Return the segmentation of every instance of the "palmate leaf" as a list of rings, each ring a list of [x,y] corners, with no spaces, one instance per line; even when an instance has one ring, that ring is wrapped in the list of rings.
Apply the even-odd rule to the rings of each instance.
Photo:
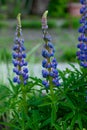
[[[34,123],[38,125],[38,121],[40,120],[40,116],[38,110],[34,110],[32,113],[32,118]]]
[[[27,120],[26,127],[26,129],[32,129],[33,125],[32,127],[32,121],[29,117]]]
[[[69,64],[74,70],[76,72],[81,75],[82,75],[82,72],[76,68],[74,64],[69,63]]]
[[[5,97],[9,95],[10,91],[8,87],[9,86],[6,86],[2,84],[0,84],[0,97],[5,96]]]
[[[42,84],[42,80],[41,79],[36,77],[31,77],[31,76],[28,78],[32,79],[32,80]]]
[[[69,113],[64,117],[65,119],[65,121],[67,121],[73,118],[74,114],[75,113],[71,112]]]
[[[62,130],[60,126],[58,124],[54,124],[54,128],[57,130]]]
[[[10,97],[10,92],[8,88],[4,85],[1,85],[0,83],[0,115],[2,115],[9,110],[9,105],[10,105],[8,101],[8,100]]]
[[[85,121],[87,121],[87,114],[85,115],[86,114],[82,114],[82,119]]]
[[[51,118],[49,118],[44,121],[43,122],[40,127],[41,128],[42,128],[50,124],[51,122]]]
[[[42,84],[42,80],[40,78],[34,77],[28,77],[32,80],[33,86],[32,87],[36,86],[36,85],[41,87],[44,88]],[[30,87],[30,84],[29,85]]]
[[[28,117],[28,122],[27,120],[26,127],[27,129],[31,128],[33,130],[39,130],[39,126],[40,127],[39,123],[41,119],[40,115],[38,111],[39,110],[32,110],[32,113],[30,117]]]
[[[10,80],[12,79],[8,79],[10,84],[9,89],[12,94],[16,94],[16,96],[19,92],[21,87],[19,86],[21,85],[15,85],[12,83],[14,82]]]
[[[14,109],[14,113],[12,113],[12,117],[14,118],[12,120],[15,120],[16,121],[19,120],[19,123],[20,123],[19,115],[16,110]],[[16,119],[16,120],[15,120]]]
[[[61,105],[69,108],[73,111],[75,108],[74,104],[73,103],[67,95],[65,95],[67,100],[66,102],[62,102],[60,103]]]
[[[67,124],[65,120],[63,123],[63,130],[67,130]]]
[[[62,81],[63,81],[65,81],[65,82],[62,82],[64,83],[62,84],[66,83],[66,80],[65,74],[66,74],[64,71],[58,70],[59,74],[60,78],[61,76]]]
[[[15,93],[15,87],[13,83],[9,77],[8,79],[10,84],[10,88],[9,88],[12,93]]]
[[[72,108],[69,103],[63,102],[59,103],[63,106],[61,107],[67,107],[71,109],[72,109]]]
[[[83,128],[82,123],[81,116],[78,112],[78,117],[77,121],[80,129],[82,130]]]
[[[22,130],[18,127],[16,126],[18,125],[14,125],[10,123],[6,122],[0,122],[1,125],[7,126],[13,128],[15,128],[17,130]]]
[[[79,89],[87,85],[87,83],[81,82],[79,82],[77,80],[76,84],[74,84],[71,86],[69,87],[72,87],[68,90],[72,90],[70,91],[78,89],[79,87]],[[80,80],[82,81],[82,79]]]
[[[81,73],[83,72],[80,72],[77,68],[76,69],[74,65],[70,65],[73,67],[73,71],[68,69],[68,68],[62,72],[60,70],[59,72],[61,77],[63,81],[64,90],[65,88],[67,92],[68,88],[72,87],[73,90],[74,86],[78,86],[75,88],[79,87],[80,83],[82,84],[85,82],[82,82],[84,77],[86,77]]]
[[[78,114],[74,115],[71,121],[70,128],[70,130],[73,130],[73,128],[77,120],[77,115]]]
[[[7,88],[0,87],[0,102],[6,101],[6,97],[7,98],[10,96],[9,91]]]
[[[41,107],[48,106],[50,105],[50,107],[52,103],[51,102],[48,102],[44,103],[40,105],[37,106]]]

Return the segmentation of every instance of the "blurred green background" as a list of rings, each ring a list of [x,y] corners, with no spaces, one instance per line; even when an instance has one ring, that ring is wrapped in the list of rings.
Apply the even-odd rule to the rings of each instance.
[[[16,17],[19,12],[22,14],[22,22],[23,36],[25,40],[25,44],[26,50],[28,56],[27,60],[30,62],[31,61],[36,63],[41,62],[42,59],[41,54],[41,50],[43,46],[44,42],[42,39],[41,24],[41,16],[45,10],[49,10],[48,19],[49,33],[51,34],[56,51],[55,55],[58,61],[61,62],[76,62],[76,53],[77,49],[76,47],[78,43],[77,38],[78,40],[78,27],[80,26],[79,21],[80,17],[79,10],[81,5],[79,4],[79,0],[32,0],[0,0],[0,62],[7,62],[11,61],[11,55],[12,51],[11,50],[14,43],[14,39],[16,26]],[[73,12],[73,8],[74,10],[76,12]]]

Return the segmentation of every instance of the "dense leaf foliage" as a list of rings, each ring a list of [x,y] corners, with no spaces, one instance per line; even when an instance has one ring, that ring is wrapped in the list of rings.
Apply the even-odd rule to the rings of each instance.
[[[61,79],[61,86],[57,88],[54,88],[54,97],[52,97],[50,91],[46,91],[46,89],[42,84],[42,80],[37,78],[38,77],[30,77],[28,83],[24,89],[25,94],[26,92],[26,102],[23,101],[22,93],[20,85],[15,85],[15,87],[13,83],[9,78],[10,85],[6,86],[2,84],[0,84],[0,92],[1,90],[0,99],[0,105],[1,103],[0,112],[0,118],[1,116],[0,123],[0,127],[7,129],[16,130],[22,130],[20,129],[27,130],[54,130],[78,130],[76,129],[82,130],[83,128],[87,128],[87,91],[87,72],[83,69],[79,69],[79,70],[73,65],[71,65],[73,69],[71,72],[71,70],[67,68],[66,70],[62,71],[59,70],[59,75]],[[23,106],[25,105],[26,107]]]

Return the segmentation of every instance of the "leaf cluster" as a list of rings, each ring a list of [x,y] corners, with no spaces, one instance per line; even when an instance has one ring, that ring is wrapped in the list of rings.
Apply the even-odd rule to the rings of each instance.
[[[0,93],[1,91],[0,98],[0,126],[1,130],[49,130],[80,130],[87,129],[87,73],[86,69],[79,69],[75,68],[75,66],[71,64],[72,70],[71,70],[67,68],[66,70],[62,71],[59,70],[59,76],[61,84],[61,86],[57,88],[53,88],[54,93],[53,97],[51,94],[49,88],[47,90],[42,84],[42,80],[36,77],[29,77],[28,85],[24,86],[23,90],[26,94],[26,100],[24,103],[23,100],[21,87],[22,86],[18,85],[15,86],[11,80],[9,78],[10,85],[6,85],[0,84]],[[25,109],[24,105],[25,106],[27,107]]]

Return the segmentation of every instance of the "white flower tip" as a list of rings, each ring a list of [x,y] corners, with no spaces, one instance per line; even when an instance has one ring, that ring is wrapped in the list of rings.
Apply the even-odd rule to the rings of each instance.
[[[21,14],[20,12],[17,16],[17,18],[18,26],[21,27]]]
[[[42,18],[47,18],[48,12],[48,10],[46,10],[43,14]]]

